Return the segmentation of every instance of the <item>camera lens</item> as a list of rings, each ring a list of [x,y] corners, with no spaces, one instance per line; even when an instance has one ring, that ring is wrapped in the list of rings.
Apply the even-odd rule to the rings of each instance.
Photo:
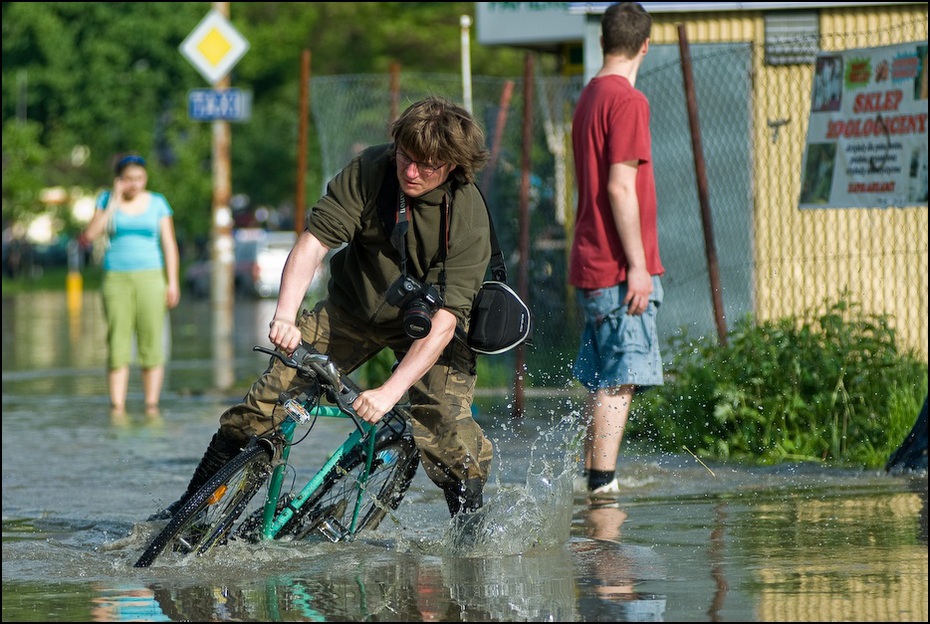
[[[415,339],[419,339],[428,335],[431,329],[431,316],[429,308],[423,301],[413,301],[405,312],[403,320],[403,325],[405,333],[410,337]]]

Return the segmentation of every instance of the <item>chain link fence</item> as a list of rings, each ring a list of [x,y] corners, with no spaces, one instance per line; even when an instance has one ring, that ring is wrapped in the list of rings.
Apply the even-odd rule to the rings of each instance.
[[[762,43],[691,44],[691,58],[725,324],[730,328],[739,317],[776,318],[822,309],[825,302],[844,298],[860,305],[864,312],[889,315],[899,335],[899,345],[927,359],[928,240],[927,205],[895,209],[798,210],[800,181],[814,64],[767,66]],[[536,322],[533,344],[524,350],[528,386],[559,388],[571,385],[571,366],[582,327],[572,289],[566,280],[574,207],[571,116],[584,82],[581,76],[547,76],[536,73],[529,91],[522,78],[472,78],[472,110],[486,130],[493,157],[481,180],[508,264],[510,282],[516,286],[520,259],[521,183],[525,129],[530,133],[528,215],[530,247],[527,260],[528,298]],[[717,334],[679,46],[653,44],[635,83],[651,101],[653,143],[659,207],[660,250],[667,273],[664,277],[665,301],[659,313],[659,330],[664,342],[682,330],[693,337]],[[462,80],[458,74],[316,76],[311,82],[311,110],[321,142],[324,180],[335,174],[358,149],[388,140],[391,117],[422,96],[437,95],[461,102]],[[819,41],[820,48],[839,50],[928,40],[926,13],[921,20]],[[495,356],[506,368],[516,355]],[[531,119],[524,119],[524,100],[530,100]]]

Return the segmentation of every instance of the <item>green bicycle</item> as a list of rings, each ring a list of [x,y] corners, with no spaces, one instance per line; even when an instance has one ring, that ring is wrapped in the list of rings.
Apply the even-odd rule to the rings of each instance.
[[[333,542],[352,539],[361,531],[375,529],[386,514],[398,508],[420,464],[412,435],[409,410],[398,404],[374,426],[361,420],[351,406],[360,390],[350,379],[344,377],[329,358],[303,343],[291,356],[257,345],[253,350],[265,352],[296,370],[304,385],[294,396],[283,392],[278,403],[286,415],[274,430],[251,441],[186,501],[140,556],[134,567],[149,567],[162,553],[199,556],[237,539],[255,543],[263,540],[302,539],[319,535]],[[303,424],[315,425],[317,416],[351,418],[356,428],[298,493],[292,487],[285,492],[284,482],[296,427]],[[266,497],[255,497],[265,487]],[[321,405],[324,398],[334,405]]]

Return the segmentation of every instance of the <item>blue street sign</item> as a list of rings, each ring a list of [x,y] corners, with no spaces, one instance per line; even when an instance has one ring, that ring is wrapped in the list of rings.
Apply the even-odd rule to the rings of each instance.
[[[191,89],[188,94],[188,110],[189,118],[193,121],[215,121],[219,120],[234,121],[247,121],[251,116],[251,108],[252,92],[235,88],[227,89]]]

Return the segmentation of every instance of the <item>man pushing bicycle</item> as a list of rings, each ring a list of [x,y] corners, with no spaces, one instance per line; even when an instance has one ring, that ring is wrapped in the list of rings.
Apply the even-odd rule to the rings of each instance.
[[[269,341],[288,355],[303,341],[326,354],[347,374],[389,347],[399,363],[382,386],[361,392],[352,405],[362,419],[374,425],[405,396],[409,398],[414,438],[427,476],[443,491],[451,515],[481,508],[494,450],[471,411],[476,381],[476,355],[462,339],[476,294],[484,280],[491,254],[489,214],[474,177],[489,159],[483,131],[465,109],[445,99],[431,96],[410,106],[391,126],[392,142],[363,149],[328,185],[325,195],[309,210],[304,231],[297,239],[284,268],[274,316],[269,325]],[[182,497],[149,519],[169,518],[252,438],[274,429],[273,413],[281,394],[299,383],[294,370],[272,357],[270,365],[239,403],[221,415],[220,424]],[[300,310],[311,281],[332,249],[328,295],[311,310]]]

